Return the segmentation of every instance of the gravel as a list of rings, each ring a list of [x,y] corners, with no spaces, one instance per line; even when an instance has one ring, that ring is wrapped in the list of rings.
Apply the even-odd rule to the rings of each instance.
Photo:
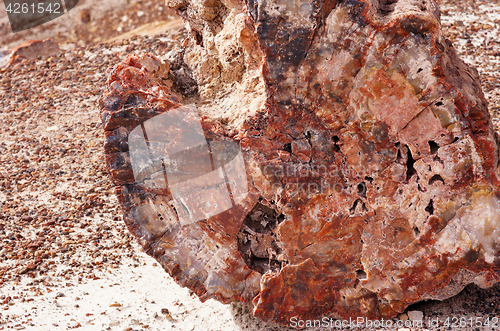
[[[67,50],[57,56],[30,61],[24,60],[11,67],[0,70],[0,139],[0,307],[0,330],[16,324],[29,325],[29,317],[9,314],[15,305],[32,301],[38,296],[49,296],[56,299],[65,297],[63,289],[97,280],[123,265],[144,265],[138,259],[140,252],[121,219],[121,213],[107,173],[103,156],[103,136],[97,103],[106,81],[106,70],[124,59],[128,54],[148,52],[159,57],[185,38],[185,30],[155,37],[135,37],[129,40],[83,48],[73,43],[63,45]],[[25,288],[14,290],[19,285]]]

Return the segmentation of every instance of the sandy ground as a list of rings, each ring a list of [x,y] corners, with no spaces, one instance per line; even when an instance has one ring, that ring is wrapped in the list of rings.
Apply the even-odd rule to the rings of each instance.
[[[185,31],[166,26],[169,31],[153,37],[146,34],[159,32],[158,25],[170,24],[174,16],[156,9],[162,1],[114,1],[81,0],[79,5],[68,14],[43,26],[17,34],[7,33],[4,8],[0,5],[0,48],[8,49],[27,39],[51,37],[59,41],[62,52],[56,56],[23,61],[0,72],[0,330],[229,330],[290,330],[255,320],[247,308],[239,305],[223,305],[213,300],[202,303],[187,289],[179,288],[153,259],[144,254],[126,230],[105,167],[102,150],[103,140],[97,101],[104,87],[107,69],[125,58],[127,54],[148,52],[157,56],[165,55],[184,39]],[[479,2],[451,1],[442,3],[444,30],[454,43],[463,59],[478,68],[496,128],[500,123],[500,45],[498,36],[500,25],[500,2]],[[483,291],[472,285],[455,297],[442,302],[425,302],[414,305],[392,322],[401,324],[384,330],[495,330],[500,328],[500,285]],[[79,12],[90,9],[92,21],[84,23],[79,20]],[[425,328],[403,328],[422,316]],[[136,30],[147,36],[131,37],[127,32]],[[440,321],[440,328],[430,325],[429,321]],[[143,27],[150,22],[161,22],[156,25]]]

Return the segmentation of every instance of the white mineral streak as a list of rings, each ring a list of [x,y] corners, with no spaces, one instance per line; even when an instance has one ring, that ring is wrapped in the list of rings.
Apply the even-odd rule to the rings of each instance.
[[[472,195],[471,205],[460,208],[457,213],[457,222],[465,229],[473,244],[477,245],[481,245],[484,251],[484,258],[487,263],[493,263],[495,258],[495,251],[497,246],[500,242],[500,205],[498,199],[488,192],[479,192]]]

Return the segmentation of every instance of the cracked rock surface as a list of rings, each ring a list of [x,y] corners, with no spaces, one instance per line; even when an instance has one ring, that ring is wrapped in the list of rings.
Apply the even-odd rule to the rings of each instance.
[[[106,136],[105,149],[107,163],[129,229],[144,247],[180,285],[189,287],[203,300],[213,297],[223,302],[240,301],[250,304],[258,318],[285,324],[292,318],[312,319],[324,316],[385,318],[394,316],[411,304],[426,299],[444,299],[454,295],[471,282],[485,289],[499,281],[499,217],[498,138],[494,131],[476,70],[462,62],[441,31],[438,6],[432,1],[371,1],[367,0],[295,2],[271,1],[166,1],[185,21],[189,35],[182,48],[169,52],[162,60],[149,55],[131,56],[109,72],[108,87],[101,100],[101,115]],[[182,155],[173,164],[156,160],[159,141],[165,149],[174,148],[183,131],[204,135],[211,149],[212,168],[219,156],[213,147],[231,143],[240,147],[245,169],[243,192],[230,190],[232,207],[204,219],[187,222],[179,203],[179,184],[165,174],[176,174],[177,178],[199,175],[192,162],[181,168]],[[196,200],[200,196],[210,196],[216,207],[224,202],[215,198],[224,184],[201,182],[182,198]],[[147,135],[152,120],[184,113],[180,133],[164,126],[164,130]],[[149,151],[152,162],[139,165],[141,170],[150,168],[149,176],[139,178],[135,156],[142,151],[129,142],[143,131],[144,151]],[[192,147],[195,159],[202,163],[203,155]],[[188,105],[196,105],[196,114],[186,110]],[[169,185],[160,183],[164,173]]]

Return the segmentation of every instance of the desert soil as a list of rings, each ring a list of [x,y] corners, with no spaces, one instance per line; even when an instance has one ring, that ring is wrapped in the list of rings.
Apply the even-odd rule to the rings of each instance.
[[[239,305],[223,305],[213,300],[202,303],[188,290],[177,286],[153,259],[143,253],[125,227],[103,160],[103,138],[97,102],[106,83],[106,69],[118,63],[130,54],[148,53],[161,57],[180,44],[187,34],[184,29],[176,30],[167,24],[177,18],[164,7],[162,1],[114,1],[80,0],[79,5],[67,14],[42,26],[16,34],[10,32],[4,9],[0,4],[0,49],[9,49],[26,40],[50,37],[60,43],[61,53],[55,56],[22,61],[9,68],[0,69],[0,191],[0,330],[243,330],[290,330],[255,320],[247,308]],[[478,69],[496,130],[500,129],[500,2],[442,1],[442,26],[464,60]],[[433,301],[415,304],[392,322],[403,321],[423,315],[424,321],[440,319],[441,327],[423,328],[431,330],[494,330],[500,328],[500,285],[483,290],[471,284],[455,297],[442,302]],[[465,327],[458,322],[456,328],[442,326],[447,318],[467,318]],[[169,30],[154,36],[147,35],[160,31],[144,25],[152,22]],[[91,19],[88,23],[82,20],[81,10],[89,10]],[[470,327],[471,321],[485,323],[488,319],[490,326]],[[130,37],[129,31],[141,31],[145,36]],[[393,328],[384,330],[412,330],[417,328]]]

